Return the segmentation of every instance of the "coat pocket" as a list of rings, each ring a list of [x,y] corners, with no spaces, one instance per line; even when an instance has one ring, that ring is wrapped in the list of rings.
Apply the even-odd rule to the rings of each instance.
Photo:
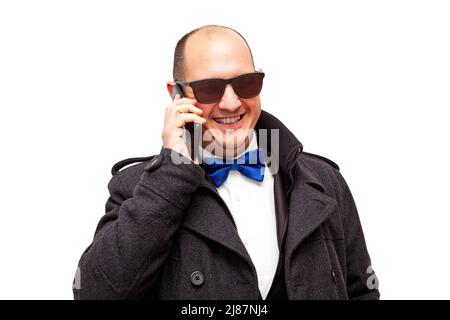
[[[313,232],[309,237],[305,239],[295,251],[291,258],[290,265],[290,285],[293,290],[295,299],[317,299],[321,300],[338,299],[348,299],[345,281],[345,261],[342,266],[339,256],[343,254],[343,240],[338,238],[333,238],[323,225]]]

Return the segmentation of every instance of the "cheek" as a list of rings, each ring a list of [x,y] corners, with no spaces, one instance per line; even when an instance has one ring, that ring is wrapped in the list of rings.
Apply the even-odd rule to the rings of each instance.
[[[212,109],[213,109],[213,107],[205,105],[200,105],[199,108],[203,110],[203,114],[200,116],[206,119],[207,120],[211,119],[210,117]]]
[[[253,125],[257,122],[261,113],[261,110],[259,98],[254,101],[251,102],[253,103],[248,103],[247,106],[247,111],[249,115],[248,121]]]
[[[215,122],[212,117],[214,107],[208,106],[201,106],[199,107],[203,110],[203,114],[200,116],[202,117],[206,120],[205,124],[203,126],[204,129],[208,129],[216,127],[215,126]]]

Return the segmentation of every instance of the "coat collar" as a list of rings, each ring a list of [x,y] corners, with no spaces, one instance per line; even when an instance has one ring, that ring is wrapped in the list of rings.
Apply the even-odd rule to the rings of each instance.
[[[277,210],[284,208],[280,220],[283,224],[276,227],[284,234],[283,228],[287,225],[286,248],[286,258],[290,257],[295,248],[327,218],[336,204],[335,200],[324,194],[325,188],[320,180],[306,164],[300,165],[298,159],[303,150],[303,146],[289,129],[276,118],[267,112],[263,111],[255,128],[258,136],[258,145],[263,148],[268,155],[273,155],[274,147],[269,136],[265,139],[260,139],[259,129],[267,129],[270,136],[270,129],[279,129],[279,166],[278,177],[282,183],[282,191],[286,201],[284,206],[278,206]],[[220,207],[203,206],[201,202],[191,204],[199,207],[193,215],[188,216],[183,220],[183,225],[195,232],[226,247],[240,255],[252,265],[250,257],[237,233],[231,218],[224,215]],[[218,206],[220,202],[226,206],[206,173],[199,186],[213,192],[218,201],[213,202]],[[203,201],[208,201],[203,191],[200,196]],[[276,160],[277,156],[271,158]]]

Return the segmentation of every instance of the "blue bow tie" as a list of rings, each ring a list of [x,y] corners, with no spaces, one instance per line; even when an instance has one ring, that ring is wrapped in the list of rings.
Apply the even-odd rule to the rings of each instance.
[[[265,165],[263,159],[263,153],[261,147],[247,152],[237,159],[229,160],[228,161],[218,158],[204,158],[204,162],[207,173],[217,187],[220,187],[224,183],[228,176],[230,170],[238,170],[242,174],[254,180],[261,182],[264,178],[264,171]]]

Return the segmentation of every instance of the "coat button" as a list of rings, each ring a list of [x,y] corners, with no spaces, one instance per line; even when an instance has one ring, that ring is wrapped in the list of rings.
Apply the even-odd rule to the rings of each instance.
[[[162,156],[160,155],[156,155],[150,162],[150,163],[145,166],[144,170],[149,171],[151,171],[155,169],[160,166],[162,160]]]
[[[199,286],[203,284],[204,282],[204,276],[202,272],[200,271],[194,271],[191,275],[191,283],[196,286]]]

